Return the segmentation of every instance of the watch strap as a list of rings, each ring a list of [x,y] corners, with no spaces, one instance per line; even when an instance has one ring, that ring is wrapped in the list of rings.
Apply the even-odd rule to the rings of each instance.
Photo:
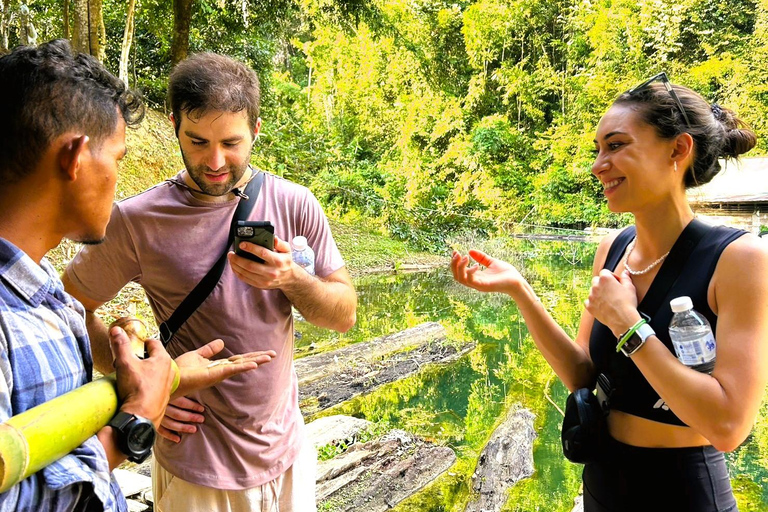
[[[632,333],[621,348],[622,353],[626,356],[629,357],[639,350],[645,343],[648,337],[653,336],[656,334],[653,328],[647,323],[643,323]]]
[[[124,429],[136,416],[130,413],[122,411],[118,411],[108,424],[110,426],[121,432],[124,430]]]

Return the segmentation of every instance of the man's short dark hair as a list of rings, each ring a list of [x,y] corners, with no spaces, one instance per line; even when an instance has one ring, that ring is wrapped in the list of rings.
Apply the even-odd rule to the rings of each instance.
[[[109,73],[103,65],[90,55],[74,52],[66,40],[55,40],[37,47],[23,46],[0,58],[0,155],[0,183],[20,181],[38,164],[43,154],[55,138],[69,131],[78,131],[88,136],[95,148],[115,132],[118,120],[118,108],[127,125],[132,125],[141,121],[145,112],[144,102],[120,80]]]
[[[260,88],[258,76],[250,67],[229,57],[208,52],[194,55],[179,63],[172,72],[169,79],[168,98],[174,117],[177,136],[181,120],[181,114],[201,117],[210,111],[233,112],[246,111],[250,129],[255,130],[259,116],[260,102]]]

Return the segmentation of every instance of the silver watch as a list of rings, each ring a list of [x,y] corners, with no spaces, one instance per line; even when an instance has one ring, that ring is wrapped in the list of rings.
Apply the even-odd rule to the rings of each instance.
[[[652,327],[647,322],[638,328],[629,338],[620,349],[625,356],[629,357],[640,349],[645,343],[648,337],[656,334]]]

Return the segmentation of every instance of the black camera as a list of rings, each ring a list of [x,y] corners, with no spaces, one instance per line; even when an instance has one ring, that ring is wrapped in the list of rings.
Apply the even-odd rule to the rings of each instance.
[[[250,260],[262,263],[266,262],[261,258],[241,249],[240,242],[249,242],[274,251],[274,226],[268,221],[238,221],[236,228],[234,246],[236,254]]]

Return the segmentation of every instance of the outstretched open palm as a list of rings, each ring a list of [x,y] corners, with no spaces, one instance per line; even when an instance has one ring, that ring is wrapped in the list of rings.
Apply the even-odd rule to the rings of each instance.
[[[478,250],[469,250],[469,256],[463,256],[455,250],[451,260],[451,269],[455,280],[461,284],[480,291],[510,293],[522,283],[524,279],[517,269],[512,265],[502,260],[496,259]],[[470,258],[476,262],[470,266]]]
[[[193,351],[186,352],[175,359],[180,371],[180,383],[172,398],[184,396],[195,391],[209,387],[237,374],[256,369],[260,365],[270,362],[277,354],[273,351],[262,351],[236,355],[232,356],[227,359],[213,360],[210,359],[224,348],[224,342],[218,338]]]

